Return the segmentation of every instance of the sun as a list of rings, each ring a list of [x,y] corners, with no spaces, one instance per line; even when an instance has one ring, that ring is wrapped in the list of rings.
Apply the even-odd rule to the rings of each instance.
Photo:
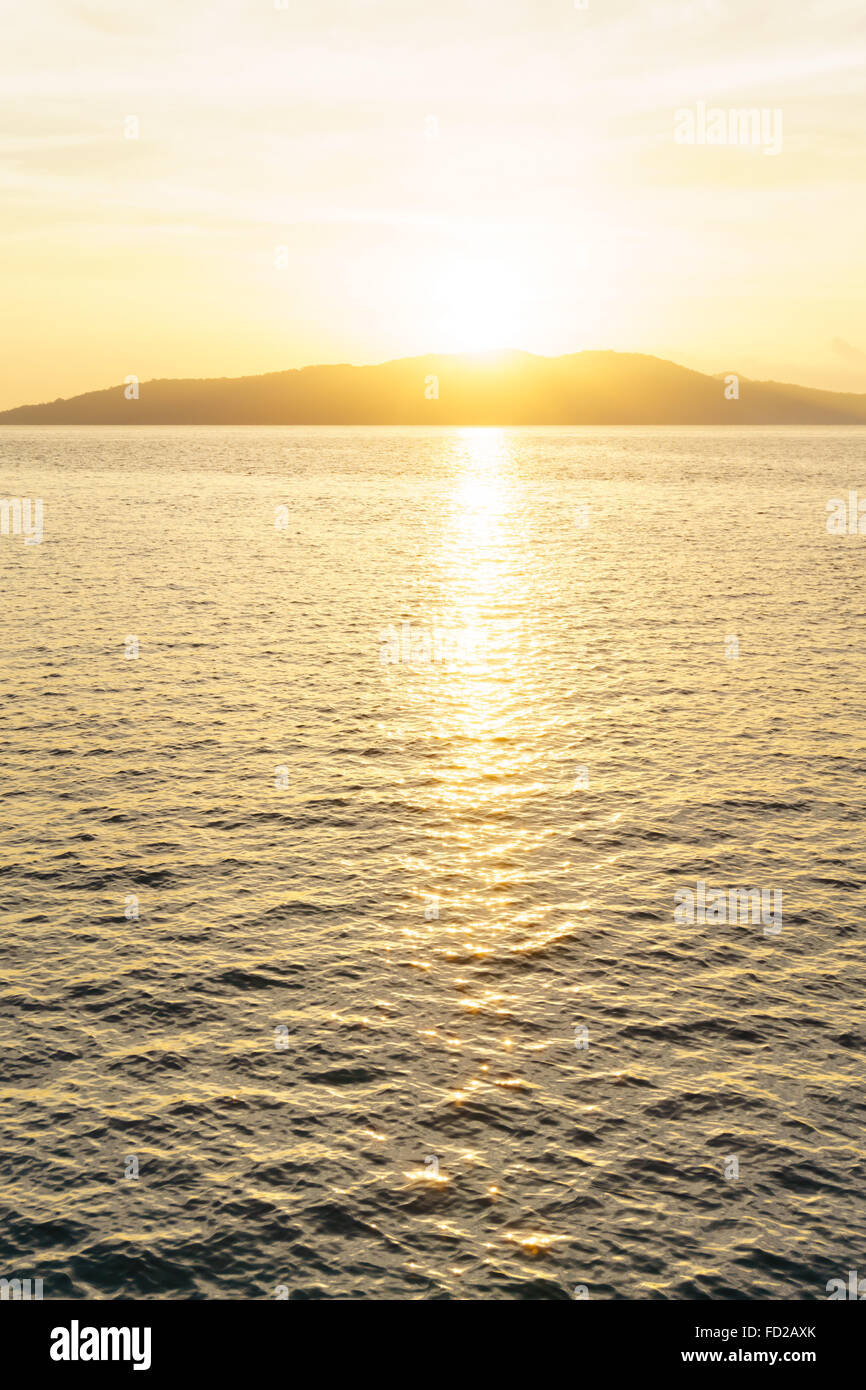
[[[461,352],[482,352],[502,350],[520,344],[522,327],[518,299],[515,293],[515,271],[504,262],[493,258],[484,257],[445,268],[437,278],[434,288],[438,321],[436,335],[445,350]]]

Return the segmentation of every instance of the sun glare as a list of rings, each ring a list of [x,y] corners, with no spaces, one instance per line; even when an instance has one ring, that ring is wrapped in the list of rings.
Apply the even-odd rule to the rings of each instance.
[[[518,309],[519,297],[514,294],[515,271],[501,262],[484,260],[458,266],[443,272],[438,283],[437,301],[440,307],[439,334],[442,343],[449,351],[468,352],[484,352],[519,346],[523,335]]]

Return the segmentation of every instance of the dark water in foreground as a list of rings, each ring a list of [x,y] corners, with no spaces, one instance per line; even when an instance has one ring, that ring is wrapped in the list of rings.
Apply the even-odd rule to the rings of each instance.
[[[47,1297],[273,1298],[280,1284],[295,1298],[568,1298],[583,1284],[592,1298],[825,1298],[826,1281],[866,1267],[863,1136],[866,538],[828,535],[826,501],[863,483],[863,433],[855,430],[5,430],[0,435],[1,493],[44,499],[43,544],[0,535],[3,581],[0,1001],[0,1275],[42,1277]],[[783,926],[674,921],[674,895],[697,884],[782,891]]]

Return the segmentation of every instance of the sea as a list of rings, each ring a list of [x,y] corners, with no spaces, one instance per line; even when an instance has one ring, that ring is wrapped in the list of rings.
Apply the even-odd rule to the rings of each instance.
[[[866,546],[864,430],[855,428],[4,428],[0,433],[2,609],[0,839],[0,1277],[42,1279],[45,1299],[300,1300],[825,1299],[829,1281],[866,1268],[863,889],[866,866]]]

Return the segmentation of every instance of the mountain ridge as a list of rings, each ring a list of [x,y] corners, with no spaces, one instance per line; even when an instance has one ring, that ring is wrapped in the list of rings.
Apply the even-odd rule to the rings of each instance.
[[[474,426],[745,424],[866,424],[866,394],[836,392],[772,381],[760,382],[732,373],[708,375],[649,354],[591,350],[549,358],[513,349],[495,353],[427,354],[370,365],[320,364],[242,377],[160,378],[133,384],[128,377],[117,386],[0,411],[0,425],[56,424],[61,425],[413,425]],[[732,377],[737,381],[738,397],[730,398]]]

